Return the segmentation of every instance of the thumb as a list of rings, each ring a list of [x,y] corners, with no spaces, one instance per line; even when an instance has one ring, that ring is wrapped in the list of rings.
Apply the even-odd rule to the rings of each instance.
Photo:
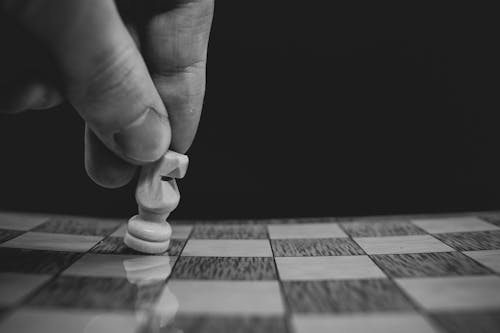
[[[65,86],[66,96],[99,139],[111,150],[124,159],[135,164],[141,164],[157,160],[166,152],[170,143],[171,133],[166,109],[155,87],[146,67],[144,60],[123,23],[112,0],[53,0],[48,2],[41,0],[3,1],[4,9],[15,18],[22,26],[41,40],[49,49],[61,72]]]

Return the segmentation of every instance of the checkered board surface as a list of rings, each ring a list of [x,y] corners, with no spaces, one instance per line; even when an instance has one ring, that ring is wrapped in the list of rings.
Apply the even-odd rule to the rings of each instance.
[[[247,332],[291,332],[295,333],[334,332],[500,332],[500,214],[490,212],[455,216],[384,217],[356,219],[337,219],[333,218],[280,220],[174,223],[170,251],[163,255],[144,255],[126,248],[122,242],[126,221],[57,216],[47,216],[0,213],[0,332]]]

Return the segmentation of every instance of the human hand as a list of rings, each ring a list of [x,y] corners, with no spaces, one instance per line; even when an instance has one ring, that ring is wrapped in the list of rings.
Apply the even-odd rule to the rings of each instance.
[[[0,41],[6,50],[0,53],[0,112],[16,113],[28,109],[46,109],[61,103],[65,97],[86,122],[85,139],[85,165],[88,175],[97,183],[105,187],[118,187],[126,184],[133,178],[136,167],[156,160],[163,156],[169,147],[177,152],[185,153],[194,139],[201,113],[205,88],[207,49],[213,11],[213,0],[152,0],[145,2],[129,0],[52,0],[0,0]]]

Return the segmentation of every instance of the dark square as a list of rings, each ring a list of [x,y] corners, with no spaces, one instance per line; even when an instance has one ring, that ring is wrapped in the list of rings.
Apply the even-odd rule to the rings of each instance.
[[[94,246],[90,251],[90,253],[107,254],[135,255],[141,255],[145,254],[132,249],[126,246],[123,241],[123,237],[108,237],[103,240]],[[166,253],[171,256],[179,256],[185,244],[186,240],[176,239],[171,239],[169,248]],[[156,254],[159,255],[166,255],[164,254]]]
[[[359,247],[359,245],[349,238],[326,238],[324,239],[275,239],[271,240],[271,245],[273,250],[274,256],[278,257],[283,256],[327,256],[350,255],[362,255],[366,253]]]
[[[40,232],[69,234],[97,236],[106,236],[113,232],[121,224],[119,221],[109,220],[104,220],[85,218],[76,218],[73,217],[69,218],[51,218],[46,222],[34,228],[32,231]]]
[[[207,316],[195,315],[191,316],[185,315],[179,315],[175,317],[173,322],[168,324],[164,327],[154,326],[158,321],[153,320],[149,322],[149,326],[144,329],[141,333],[150,332],[171,333],[175,332],[192,333],[259,333],[263,332],[284,333],[288,332],[286,328],[285,317],[269,316],[264,317],[246,316]]]
[[[6,242],[7,241],[20,235],[24,233],[24,231],[15,230],[1,229],[0,230],[0,243]]]
[[[26,273],[39,274],[56,274],[65,269],[79,258],[83,254],[79,253],[56,251],[9,248],[0,248],[0,272]]]
[[[181,253],[187,240],[185,239],[171,239],[169,248],[167,252],[170,256],[180,256]]]
[[[349,222],[341,223],[341,227],[350,237],[372,237],[391,236],[414,235],[427,234],[422,230],[408,221],[355,221]]]
[[[34,306],[49,307],[77,308],[84,309],[127,309],[131,310],[145,308],[153,304],[159,295],[165,282],[163,281],[156,281],[143,285],[138,285],[130,283],[127,279],[121,278],[107,278],[64,276],[60,276],[48,284],[41,289],[28,301],[28,305]]]
[[[484,267],[475,261],[459,252],[440,252],[438,253],[424,253],[402,254],[372,255],[371,257],[378,266],[388,275],[395,278],[410,277],[423,277],[444,276],[467,275],[491,274],[490,270]]]
[[[412,304],[394,283],[391,279],[366,279],[362,280],[311,281],[283,281],[285,296],[292,312],[303,313],[332,313],[355,312],[370,312],[408,310],[413,308]]]
[[[488,311],[484,312],[462,312],[458,313],[448,312],[437,313],[431,314],[431,319],[438,324],[437,326],[444,328],[444,332],[455,333],[467,333],[471,332],[478,333],[498,333],[500,330],[500,311]]]
[[[193,232],[191,238],[196,239],[267,239],[267,229],[265,225],[247,224],[200,224],[194,226]]]
[[[460,251],[483,250],[489,250],[500,249],[500,231],[480,231],[478,232],[468,232],[450,233],[434,234],[433,236],[437,238],[447,245],[455,249]]]
[[[181,257],[177,260],[171,279],[199,279],[222,280],[271,280],[277,278],[274,261],[273,258],[263,257],[193,257],[188,256]]]

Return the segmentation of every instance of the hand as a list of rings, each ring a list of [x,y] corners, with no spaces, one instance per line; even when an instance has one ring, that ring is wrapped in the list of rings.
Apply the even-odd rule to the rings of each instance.
[[[201,113],[204,95],[208,38],[213,14],[213,0],[150,0],[146,1],[80,0],[0,0],[0,41],[3,45],[0,57],[0,112],[14,113],[29,109],[46,109],[61,103],[65,97],[86,122],[85,139],[85,165],[88,175],[97,183],[106,187],[122,187],[133,178],[136,167],[157,160],[170,148],[184,154],[194,139]]]

